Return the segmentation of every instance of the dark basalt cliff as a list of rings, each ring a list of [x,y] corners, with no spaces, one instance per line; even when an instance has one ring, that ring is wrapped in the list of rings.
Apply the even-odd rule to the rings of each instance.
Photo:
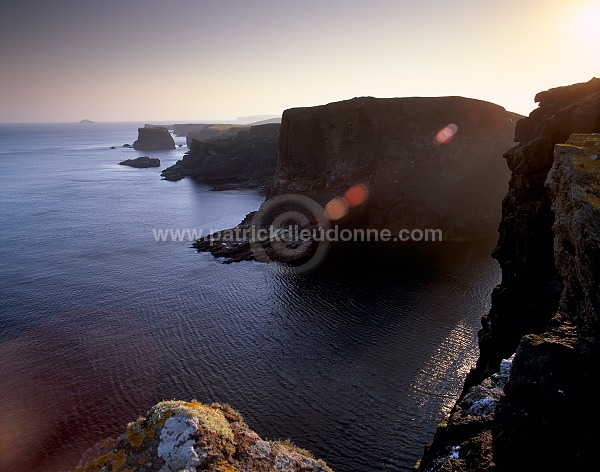
[[[475,240],[495,235],[500,217],[499,204],[507,188],[509,173],[500,156],[513,143],[514,126],[519,116],[491,103],[459,97],[381,99],[364,97],[315,107],[285,110],[282,118],[279,159],[271,196],[294,193],[308,196],[324,206],[332,197],[341,196],[353,185],[362,184],[369,189],[369,198],[364,205],[350,213],[348,220],[339,223],[366,228],[388,229],[395,233],[402,229],[427,228],[442,229],[445,240]]]
[[[586,83],[553,89],[536,95],[539,107],[517,124],[515,135],[520,144],[504,154],[512,174],[508,193],[503,202],[499,242],[493,254],[502,267],[502,283],[492,292],[492,309],[483,319],[479,335],[480,355],[476,368],[469,374],[461,397],[454,408],[446,426],[439,429],[417,470],[513,471],[526,470],[597,470],[596,448],[600,437],[595,421],[598,415],[596,384],[600,378],[600,236],[600,133],[600,119],[600,79],[593,79]]]
[[[153,151],[156,150],[168,150],[175,149],[175,143],[169,131],[166,127],[156,126],[157,127],[147,126],[142,128],[138,128],[138,139],[133,143],[133,148],[137,150]]]
[[[209,139],[204,141],[192,140],[189,150],[179,162],[163,171],[161,175],[167,180],[178,180],[186,177],[190,177],[197,181],[208,182],[215,184],[229,184],[228,188],[241,188],[266,187],[270,185],[275,171],[277,159],[280,124],[265,124],[251,127],[228,137]]]

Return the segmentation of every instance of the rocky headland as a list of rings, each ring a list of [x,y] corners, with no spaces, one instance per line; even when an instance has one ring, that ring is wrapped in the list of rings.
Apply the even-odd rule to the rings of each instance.
[[[167,180],[179,180],[187,176],[198,181],[212,183],[218,189],[268,187],[271,183],[276,169],[280,126],[279,124],[264,124],[239,130],[227,137],[214,138],[203,140],[195,139],[191,141],[189,150],[179,162],[163,171],[161,175]]]
[[[119,165],[124,165],[137,168],[141,168],[160,167],[160,160],[157,158],[151,158],[147,156],[143,156],[133,159],[129,159],[119,162]]]
[[[495,236],[500,218],[500,204],[507,188],[510,174],[501,156],[513,143],[515,125],[520,116],[492,103],[459,97],[381,99],[362,97],[315,107],[291,109],[284,112],[280,131],[277,166],[267,200],[256,215],[250,215],[234,231],[263,225],[267,218],[256,221],[277,198],[285,202],[280,208],[269,208],[268,212],[292,215],[299,208],[293,204],[304,198],[312,200],[325,209],[328,224],[350,229],[384,230],[395,236],[402,230],[436,230],[444,242],[481,241]],[[199,251],[207,251],[227,262],[256,258],[248,239],[221,242],[218,234],[197,241],[194,245]],[[208,143],[198,143],[196,154],[204,160],[212,151]],[[320,227],[319,216],[310,220],[310,214],[304,225],[313,229]],[[180,174],[185,159],[175,169]],[[280,259],[274,254],[265,259]],[[392,238],[390,246],[399,246]],[[163,173],[168,179],[170,170]]]
[[[294,193],[307,196],[324,206],[333,198],[343,196],[348,189],[357,184],[365,186],[369,193],[367,201],[338,223],[366,228],[389,229],[393,233],[405,228],[440,228],[446,240],[477,240],[495,234],[500,217],[499,205],[508,185],[509,173],[500,157],[512,142],[515,124],[520,117],[493,103],[459,97],[376,99],[367,96],[321,106],[286,110],[283,115],[277,171],[270,196]]]
[[[455,470],[473,471],[598,470],[597,444],[600,437],[595,420],[599,412],[596,399],[600,361],[600,217],[600,78],[588,82],[541,92],[535,98],[540,106],[516,125],[515,139],[519,144],[504,154],[512,174],[508,193],[503,200],[499,242],[493,254],[502,267],[502,283],[493,290],[491,311],[483,317],[479,338],[480,356],[476,366],[467,377],[463,392],[446,422],[441,426],[417,467],[420,471]]]
[[[137,150],[151,151],[162,150],[170,150],[175,149],[175,144],[172,136],[166,127],[158,126],[146,126],[142,128],[138,128],[138,139],[133,143],[133,148]]]
[[[208,406],[193,400],[189,402],[179,401],[164,401],[152,407],[146,415],[129,424],[125,432],[117,438],[108,438],[86,451],[80,462],[71,472],[139,471],[158,472],[194,472],[198,471],[229,472],[279,472],[331,472],[330,468],[322,461],[314,458],[309,452],[301,449],[288,442],[263,440],[245,422],[240,414],[227,405],[215,404]]]

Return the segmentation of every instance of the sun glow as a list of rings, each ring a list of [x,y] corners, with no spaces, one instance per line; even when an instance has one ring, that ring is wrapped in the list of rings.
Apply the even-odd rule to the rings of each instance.
[[[574,14],[572,20],[572,29],[577,40],[578,46],[596,52],[600,52],[600,3],[594,2],[592,4],[588,4],[577,10]]]

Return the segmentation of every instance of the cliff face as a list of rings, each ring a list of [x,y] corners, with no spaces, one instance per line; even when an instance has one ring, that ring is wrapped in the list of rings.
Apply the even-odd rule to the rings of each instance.
[[[154,127],[146,126],[148,127],[138,128],[138,139],[133,143],[133,148],[137,150],[146,150],[146,151],[175,149],[175,144],[171,135],[166,127]]]
[[[125,433],[116,439],[107,439],[86,451],[78,466],[71,472],[134,471],[185,472],[208,471],[238,472],[247,471],[281,471],[332,472],[324,462],[313,458],[309,453],[286,442],[265,441],[249,428],[240,415],[230,407],[218,404],[207,406],[195,401],[166,401],[153,406],[145,416],[129,424]]]
[[[419,470],[596,470],[595,448],[600,437],[597,426],[589,419],[598,415],[596,401],[591,401],[600,375],[597,365],[600,360],[600,289],[600,134],[573,134],[600,132],[600,80],[594,79],[587,83],[554,89],[538,94],[539,108],[517,124],[516,137],[520,144],[504,154],[512,173],[508,194],[504,200],[499,242],[494,254],[502,268],[502,282],[492,293],[492,308],[482,321],[483,327],[479,334],[480,356],[476,367],[467,378],[464,390],[445,427],[440,429],[423,457]],[[468,401],[477,392],[487,411],[468,411]],[[498,391],[492,388],[498,371],[506,371],[508,362],[510,374]]]
[[[395,232],[400,229],[427,228],[442,229],[447,240],[475,240],[495,233],[500,218],[499,203],[506,192],[509,173],[499,156],[511,145],[517,116],[494,104],[458,97],[381,99],[363,97],[316,107],[285,110],[282,120],[278,165],[271,196],[291,193],[305,195],[324,205],[333,197],[343,195],[352,185],[363,184],[369,189],[369,198],[361,208],[350,214],[348,225],[379,229],[386,228]]]
[[[168,180],[178,180],[187,176],[199,181],[217,183],[229,183],[239,187],[253,187],[268,186],[273,178],[276,166],[280,124],[268,124],[250,127],[229,137],[210,139],[205,141],[193,140],[190,145],[190,150],[186,153],[181,161],[163,171],[162,176]]]

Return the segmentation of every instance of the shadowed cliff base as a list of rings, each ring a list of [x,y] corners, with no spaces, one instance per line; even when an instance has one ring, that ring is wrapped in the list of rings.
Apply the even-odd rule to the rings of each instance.
[[[502,267],[502,282],[492,293],[492,309],[482,320],[483,327],[479,334],[480,356],[476,367],[467,377],[463,392],[447,421],[438,431],[417,469],[423,471],[452,470],[486,471],[565,470],[597,470],[598,462],[596,451],[599,434],[593,419],[598,414],[596,402],[590,402],[599,380],[597,365],[600,360],[600,296],[598,288],[600,281],[600,133],[600,80],[595,78],[588,82],[542,92],[535,97],[541,106],[516,125],[516,139],[521,143],[505,154],[512,175],[508,194],[504,200],[499,242],[493,254]],[[508,379],[498,393],[493,380],[503,364],[500,360],[511,357]],[[479,391],[479,398],[486,408],[469,411],[466,400]]]

